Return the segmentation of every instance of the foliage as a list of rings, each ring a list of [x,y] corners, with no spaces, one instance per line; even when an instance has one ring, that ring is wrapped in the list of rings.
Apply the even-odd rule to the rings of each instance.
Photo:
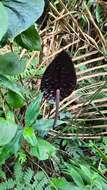
[[[0,1],[0,21],[1,25],[0,32],[0,42],[2,38],[6,32],[8,28],[8,18],[7,13],[4,7]]]
[[[37,0],[31,0],[30,2],[26,0],[23,0],[23,2],[19,1],[21,0],[13,1],[9,0],[9,1],[4,0],[2,1],[4,8],[5,6],[6,11],[8,15],[8,27],[7,34],[8,38],[14,38],[19,34],[24,31],[32,25],[41,15],[43,11],[44,3],[44,1],[42,0],[41,1]]]
[[[0,132],[1,130],[0,137],[0,146],[2,146],[8,144],[12,139],[15,135],[17,130],[17,125],[13,122],[10,120],[5,120],[4,118],[0,118]]]
[[[57,0],[48,2],[47,0],[43,1],[35,0],[29,1],[25,0],[23,1],[2,0],[0,3],[0,22],[1,24],[0,31],[0,113],[0,189],[18,189],[61,190],[107,190],[107,130],[106,132],[107,124],[107,81],[107,66],[106,62],[107,50],[107,26],[106,22],[107,14],[107,3],[104,1],[93,1],[89,0],[85,1],[69,0],[61,1]],[[53,130],[52,128],[54,120],[55,110],[54,102],[44,102],[43,95],[39,90],[41,78],[47,66],[54,58],[53,57],[65,49],[71,56],[76,69],[77,81],[77,86],[75,90],[71,95],[60,102],[59,109],[59,118],[57,122],[57,127]],[[49,6],[49,10],[42,26],[43,17],[45,18],[45,12],[43,13],[44,3]],[[38,25],[34,24],[40,18]],[[21,163],[16,164],[17,160]]]
[[[47,190],[51,190],[49,186],[49,180],[46,175],[45,175],[43,171],[38,171],[40,172],[34,173],[34,172],[31,168],[27,168],[25,172],[24,170],[23,172],[22,167],[20,164],[16,164],[14,168],[14,179],[10,178],[6,180],[6,181],[1,184],[0,185],[0,189],[3,190],[13,189],[16,190],[26,190],[24,189],[29,190],[43,190],[45,188]]]

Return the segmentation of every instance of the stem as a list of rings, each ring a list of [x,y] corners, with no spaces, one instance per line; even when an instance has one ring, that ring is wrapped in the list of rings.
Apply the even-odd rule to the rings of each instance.
[[[56,103],[55,101],[56,105],[55,116],[53,124],[53,128],[57,127],[56,126],[57,121],[59,112],[59,108],[60,96],[60,89],[57,89],[56,92]]]

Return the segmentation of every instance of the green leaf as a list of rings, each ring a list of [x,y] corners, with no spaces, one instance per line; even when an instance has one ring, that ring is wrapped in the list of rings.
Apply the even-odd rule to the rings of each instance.
[[[38,131],[40,132],[41,136],[47,135],[48,131],[53,128],[54,119],[41,119],[39,120],[38,120],[34,123],[33,128]],[[67,123],[65,121],[57,120],[57,125],[62,125],[60,124]]]
[[[8,16],[5,8],[1,2],[0,3],[0,42],[2,38],[6,32],[8,28]]]
[[[12,75],[12,76],[23,72],[25,69],[25,64],[26,64],[25,60],[21,59],[20,61],[20,59],[15,53],[9,52],[11,53],[7,53],[3,55],[0,55],[0,74]]]
[[[6,115],[6,119],[9,120],[13,122],[15,122],[15,120],[14,113],[12,111],[8,111]]]
[[[36,20],[40,17],[44,9],[44,0],[22,0],[24,1],[18,0],[3,0],[2,2],[5,7],[7,12],[8,12],[8,20],[9,24],[8,26],[8,30],[7,34],[9,38],[14,38],[22,32],[29,28],[30,26],[34,24]]]
[[[31,51],[36,50],[34,51],[39,51],[41,50],[41,46],[40,37],[36,29],[35,28],[34,24],[33,26],[30,27],[30,28],[23,32],[15,38],[15,40],[17,43],[18,44],[22,47]]]
[[[5,164],[5,160],[9,158],[11,155],[10,148],[9,150],[8,146],[1,146],[0,149],[0,165]]]
[[[31,148],[31,155],[35,156],[39,159],[37,160],[46,160],[55,155],[56,154],[56,150],[55,147],[45,140],[39,138],[38,140],[37,138],[38,142],[37,145],[35,147]]]
[[[96,6],[96,11],[95,9],[96,13],[95,11],[96,17],[96,19],[98,23],[102,21],[102,17],[101,19],[103,11],[100,5],[98,3]]]
[[[80,164],[80,169],[81,167],[80,171],[80,175],[81,173],[82,177],[86,183],[87,182],[89,185],[91,182],[91,178],[93,174],[89,166],[88,165],[86,166]],[[79,168],[78,169],[79,171]]]
[[[25,121],[26,127],[28,127],[32,125],[36,120],[39,114],[40,110],[40,106],[42,98],[42,94],[39,94],[30,104],[27,109],[25,115]]]
[[[82,178],[78,171],[78,170],[75,169],[77,168],[72,165],[68,165],[67,174],[69,174],[73,179],[76,185],[82,188],[83,186],[84,188],[84,183]]]
[[[11,107],[14,108],[19,108],[23,107],[23,106],[25,102],[23,98],[16,93],[10,90],[9,90],[6,97],[6,100]]]
[[[0,75],[0,87],[9,89],[10,90],[14,92],[20,96],[24,99],[23,95],[22,94],[21,90],[17,85],[17,84],[12,81],[11,81],[6,77],[2,75]]]
[[[79,188],[78,187],[71,184],[67,181],[65,180],[67,179],[61,178],[52,178],[52,184],[54,184],[53,188],[54,187],[56,187],[57,190],[81,190],[83,189]]]
[[[4,118],[0,118],[0,146],[6,145],[7,144],[12,140],[16,133],[17,129],[17,125],[13,122],[9,120],[5,120]]]
[[[23,132],[23,136],[26,141],[30,144],[32,145],[30,146],[35,146],[37,143],[37,139],[34,132],[33,128],[29,127],[25,127]]]

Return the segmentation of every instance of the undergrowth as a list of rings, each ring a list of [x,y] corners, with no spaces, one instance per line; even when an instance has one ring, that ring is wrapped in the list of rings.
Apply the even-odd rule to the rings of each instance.
[[[47,12],[45,22],[36,24],[36,29],[41,40],[42,48],[35,50],[35,44],[26,43],[26,35],[22,35],[18,43],[17,40],[13,41],[7,41],[5,46],[2,45],[0,56],[6,54],[10,55],[15,52],[19,55],[19,60],[24,60],[24,69],[14,70],[15,74],[8,74],[10,68],[2,71],[2,66],[0,73],[0,130],[3,135],[0,139],[0,190],[6,190],[10,189],[19,190],[77,190],[107,190],[107,112],[107,63],[107,26],[106,19],[107,15],[106,11],[107,5],[106,1],[93,1],[89,0],[85,1],[69,0],[65,1],[59,0],[49,1],[49,7],[47,7]],[[56,55],[65,49],[69,53],[75,66],[77,78],[77,85],[72,94],[60,102],[59,109],[58,127],[52,128],[53,121],[55,114],[55,106],[43,99],[43,95],[40,91],[40,86],[41,78],[46,68]],[[5,131],[1,130],[4,127],[6,127]],[[17,60],[12,62],[16,64]],[[26,46],[23,47],[24,42]],[[29,39],[27,35],[27,40]],[[0,60],[5,58],[0,58]]]

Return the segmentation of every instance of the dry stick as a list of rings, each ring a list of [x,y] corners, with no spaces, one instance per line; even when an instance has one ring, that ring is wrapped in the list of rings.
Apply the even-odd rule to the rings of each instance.
[[[102,50],[101,52],[97,45],[97,42],[96,44],[93,38],[92,38],[88,35],[82,31],[78,24],[76,20],[71,14],[69,11],[69,13],[67,12],[68,13],[63,16],[61,14],[61,19],[60,16],[60,12],[59,14],[58,10],[56,10],[54,6],[53,7],[52,3],[50,3],[50,6],[57,15],[59,20],[61,20],[63,17],[64,22],[65,25],[67,29],[69,28],[71,30],[76,34],[79,39],[85,42],[86,42],[92,46],[90,47],[93,47],[97,49],[98,51],[102,53]],[[68,15],[70,15],[70,17],[71,17],[73,22],[75,23],[81,34],[85,39],[86,40],[83,39],[79,36],[78,35],[71,26],[72,25],[70,25],[66,22],[64,17]],[[64,7],[66,11],[67,11],[68,11],[64,4],[63,5]],[[90,41],[94,44],[92,44],[89,42]],[[89,39],[90,40],[87,39],[88,37]]]
[[[49,132],[49,136],[50,135],[56,138],[56,137],[60,139],[71,139],[75,137],[83,140],[86,139],[95,139],[103,137],[101,136],[106,136],[107,134],[107,132],[101,133],[97,133],[96,135],[90,134],[91,135],[87,134],[82,134],[78,133],[78,134],[73,133],[69,133],[67,134],[61,133],[57,131],[52,130]]]
[[[107,67],[106,63],[105,65],[99,65],[98,67],[98,65],[94,67],[81,71],[77,72],[77,76],[80,75],[82,75],[88,72],[98,70],[104,68],[106,68]]]
[[[79,39],[65,46],[59,50],[47,57],[41,64],[42,65],[44,65],[46,61],[47,61],[51,58],[52,58],[57,55],[57,54],[63,52],[61,51],[65,50],[71,46],[81,41]]]
[[[58,88],[56,91],[56,108],[54,121],[53,126],[53,130],[56,126],[56,125],[58,117],[59,109],[60,95],[60,90]]]
[[[107,72],[103,72],[99,73],[93,74],[85,76],[84,76],[79,79],[77,79],[77,83],[78,82],[91,78],[95,78],[101,76],[106,76],[107,74]]]
[[[68,100],[68,98],[72,97],[73,94],[74,94],[75,92],[74,92],[68,97],[64,99],[63,101],[61,101],[61,103],[60,103],[60,108],[59,108],[59,111],[63,110],[66,107],[71,104],[72,102],[76,101],[77,99],[80,98],[81,96],[78,96],[78,97],[72,99],[69,102],[67,102],[64,104],[64,102]],[[51,119],[53,116],[54,115],[54,111],[56,110],[54,109],[51,111]],[[81,89],[75,91],[78,92],[81,91]],[[78,105],[82,105],[83,107],[84,103],[81,104],[78,104]],[[98,99],[97,100],[93,100],[93,102],[96,102]],[[87,87],[85,87],[83,89],[87,89]],[[86,106],[88,104],[88,102],[87,103],[85,103]],[[100,98],[99,101],[101,101]],[[103,99],[105,99],[104,97]],[[102,84],[102,81],[101,84]],[[89,86],[88,87],[89,88]],[[105,83],[105,82],[104,82]],[[100,84],[100,83],[99,83]],[[104,85],[104,84],[103,85]],[[63,104],[64,104],[64,105]],[[77,106],[77,105],[76,105]],[[75,106],[74,106],[75,107]]]
[[[68,30],[68,27],[71,31],[73,31],[80,40],[85,41],[86,40],[88,42],[88,44],[90,44],[91,46],[94,46],[92,44],[91,45],[87,38],[85,36],[80,27],[78,26],[78,24],[75,19],[73,18],[73,16],[72,17],[70,13],[69,14],[75,24],[75,23],[83,37],[84,36],[85,40],[83,40],[82,38],[79,37],[78,33],[71,27],[71,25],[67,22],[66,21],[64,17],[67,16],[66,14],[63,17],[60,18],[61,19],[63,18],[64,27]],[[55,7],[52,5],[52,3],[50,3],[50,6],[54,10],[58,17],[60,17],[60,13],[58,12],[58,10],[55,9]],[[96,49],[98,49],[98,46],[96,47]],[[64,7],[66,9],[66,7]],[[65,10],[68,11],[68,10]],[[95,47],[94,48],[95,48]]]
[[[99,139],[103,136],[84,136],[86,137],[82,136],[84,137],[76,136],[68,136],[70,137],[66,136],[58,136],[58,139],[68,139],[69,140],[75,138],[73,137],[77,137],[79,139],[86,140],[84,139],[88,140],[95,139]],[[49,135],[51,135],[55,137],[57,136],[49,132]]]
[[[82,67],[80,66],[85,66],[85,65],[99,61],[101,61],[105,59],[105,57],[103,56],[101,56],[87,61],[82,62],[75,66],[77,68]]]
[[[102,99],[93,100],[93,104],[94,103],[106,102],[107,100],[107,98],[100,98]],[[72,106],[73,111],[74,110],[78,108],[83,106],[83,103],[80,103],[80,104]],[[85,105],[86,107],[88,105],[88,101]],[[93,95],[95,92],[94,90]],[[68,110],[70,111],[69,108]],[[99,106],[100,106],[100,105],[99,104]]]
[[[93,18],[89,9],[88,8],[88,7],[84,1],[84,5],[86,10],[89,17],[89,18],[94,26],[102,42],[102,45],[105,51],[105,47],[107,47],[107,44],[105,39],[104,38],[103,33],[102,35],[101,31],[95,22]]]
[[[98,49],[100,51],[98,46],[94,39],[92,38],[84,32],[82,30],[78,24],[77,20],[71,15],[73,14],[70,14],[70,16],[72,20],[77,27],[80,33],[84,38],[83,40],[81,37],[78,36],[78,35],[71,26],[72,25],[69,25],[66,21],[66,26],[70,26],[68,27],[73,30],[75,34],[76,33],[78,37],[78,38],[85,42],[85,41],[89,43],[87,44],[91,44],[89,45],[93,46],[90,42],[90,41],[95,45],[94,48],[96,47],[96,49]],[[60,0],[60,2],[65,10],[67,13],[68,11],[68,10],[64,3]],[[88,39],[89,37],[89,41]]]
[[[94,50],[96,51],[92,51],[79,56],[74,56],[72,59],[73,63],[75,61],[81,60],[79,59],[83,59],[98,53],[98,51]]]
[[[76,133],[78,134],[74,133],[63,133],[53,130],[52,131],[51,129],[50,134],[57,135],[58,136],[59,134],[59,137],[66,137],[64,136],[69,137],[83,137],[81,138],[88,137],[94,137],[97,136],[95,137],[100,136],[106,135],[105,136],[107,135],[107,131],[103,132],[100,132],[95,135],[91,133],[90,135],[87,133],[81,134],[83,133]]]

